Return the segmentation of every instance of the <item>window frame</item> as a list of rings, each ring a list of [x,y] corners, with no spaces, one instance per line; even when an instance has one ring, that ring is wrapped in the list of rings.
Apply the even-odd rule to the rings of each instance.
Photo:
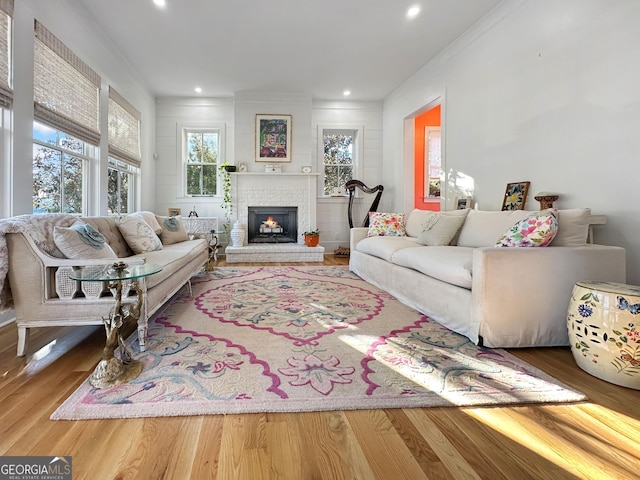
[[[319,172],[318,181],[318,198],[337,198],[335,196],[324,194],[326,180],[324,158],[324,139],[325,133],[330,134],[350,134],[354,137],[353,141],[352,168],[352,179],[362,179],[364,159],[364,134],[363,136],[364,129],[363,125],[357,124],[318,124],[317,159],[317,171]],[[338,198],[348,198],[348,194],[345,190]]]
[[[136,187],[140,173],[140,168],[116,157],[111,155],[108,157],[107,174],[107,214],[114,216],[135,212]],[[108,184],[110,180],[109,173],[110,170],[114,170],[121,174],[123,173],[129,175],[129,182],[127,196],[127,212],[122,212],[120,201],[118,203],[118,211],[109,213],[108,190]],[[121,197],[119,194],[118,196],[119,200]]]
[[[225,163],[226,159],[226,127],[225,123],[217,122],[190,122],[188,123],[179,123],[177,126],[178,145],[180,146],[180,161],[176,162],[178,166],[177,176],[178,180],[178,185],[177,198],[187,199],[210,198],[221,198],[223,194],[221,185],[222,181],[220,170],[221,165]],[[187,194],[187,167],[190,163],[188,161],[188,133],[218,133],[218,158],[216,164],[217,175],[216,192],[212,195],[205,194],[193,195]]]
[[[50,212],[53,213],[68,213],[72,215],[84,216],[87,215],[89,203],[89,185],[90,173],[93,165],[99,161],[99,147],[84,140],[53,125],[34,119],[32,123],[32,145],[54,150],[59,152],[61,156],[61,175],[60,180],[62,193],[60,207],[61,212]],[[79,158],[82,162],[82,191],[81,212],[64,212],[64,159],[65,155],[68,155]],[[46,142],[35,137],[36,123],[52,130],[56,133],[57,140],[55,144]],[[83,152],[79,153],[68,149],[60,145],[61,134],[67,135],[83,143]],[[32,155],[32,166],[35,159]],[[35,183],[35,173],[34,178],[33,187]]]

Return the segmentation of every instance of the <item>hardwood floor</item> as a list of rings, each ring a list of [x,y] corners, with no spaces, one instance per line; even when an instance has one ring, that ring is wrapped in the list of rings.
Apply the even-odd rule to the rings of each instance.
[[[15,357],[17,332],[14,324],[0,328],[0,455],[72,455],[74,479],[296,479],[531,479],[640,479],[640,391],[619,387],[594,378],[577,367],[568,348],[522,349],[509,351],[587,395],[590,400],[583,404],[477,408],[444,408],[368,410],[292,413],[80,421],[51,421],[48,416],[81,384],[99,360],[104,340],[104,329],[95,327],[68,328],[55,340],[48,331],[34,331],[29,357]],[[326,255],[325,265],[347,264],[348,259]]]

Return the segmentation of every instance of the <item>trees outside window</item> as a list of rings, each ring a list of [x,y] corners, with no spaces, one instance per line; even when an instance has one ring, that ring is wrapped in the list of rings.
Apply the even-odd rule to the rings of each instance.
[[[33,135],[34,139],[33,148],[33,213],[65,213],[82,215],[86,208],[85,173],[91,158],[95,157],[95,147],[64,132],[34,121]]]
[[[218,168],[220,160],[220,134],[218,130],[195,129],[188,129],[185,131],[186,139],[186,160],[185,164],[186,172],[185,176],[186,184],[186,194],[192,196],[207,195],[212,196],[218,194]]]
[[[323,164],[324,183],[323,190],[323,195],[328,196],[337,191],[344,193],[344,187],[346,182],[353,179],[355,164],[355,152],[354,152],[356,132],[352,130],[323,130],[323,143],[324,147]]]
[[[133,212],[133,190],[135,183],[135,177],[139,170],[126,162],[121,161],[115,158],[109,157],[108,180],[108,200],[107,204],[108,214],[113,215],[127,214]]]

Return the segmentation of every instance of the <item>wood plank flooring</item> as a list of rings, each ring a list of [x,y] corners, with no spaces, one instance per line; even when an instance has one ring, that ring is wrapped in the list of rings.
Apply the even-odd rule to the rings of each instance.
[[[619,387],[592,377],[577,367],[568,348],[514,349],[510,352],[589,396],[589,401],[581,404],[477,408],[437,408],[339,411],[329,412],[245,414],[241,415],[77,421],[50,421],[49,416],[87,377],[100,358],[105,334],[101,327],[66,328],[56,339],[49,330],[35,330],[29,356],[15,357],[17,332],[14,324],[0,328],[0,455],[72,455],[74,479],[199,479],[292,479],[296,480],[317,479],[519,479],[640,479],[640,391]],[[347,264],[349,259],[326,255],[325,265]]]

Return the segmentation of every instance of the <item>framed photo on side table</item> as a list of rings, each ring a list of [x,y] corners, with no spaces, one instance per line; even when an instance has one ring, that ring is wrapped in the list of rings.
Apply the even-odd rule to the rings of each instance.
[[[181,208],[169,208],[168,211],[168,216],[181,216]]]
[[[255,139],[255,161],[272,163],[279,162],[291,162],[292,119],[292,115],[278,115],[256,114]]]
[[[507,184],[501,210],[503,211],[508,210],[524,210],[528,189],[530,184],[529,180],[524,182],[507,183]]]

